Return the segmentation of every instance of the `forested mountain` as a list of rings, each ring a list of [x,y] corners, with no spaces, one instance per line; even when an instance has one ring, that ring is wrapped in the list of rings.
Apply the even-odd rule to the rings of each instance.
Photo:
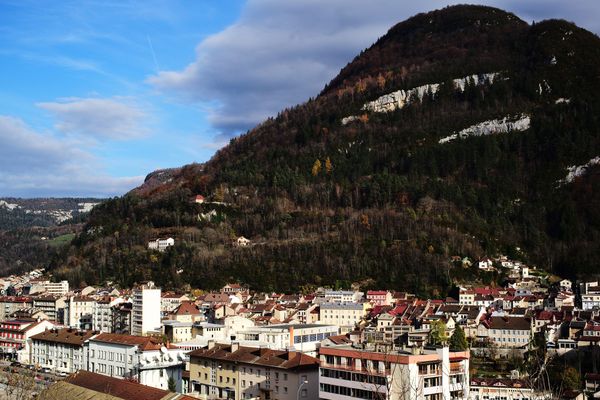
[[[456,6],[418,15],[391,28],[388,33],[350,62],[317,97],[278,115],[237,138],[205,164],[195,164],[150,175],[145,184],[122,197],[105,202],[94,209],[84,230],[52,264],[56,276],[90,284],[111,278],[125,285],[151,278],[164,287],[190,286],[213,289],[234,278],[256,289],[293,291],[311,285],[347,286],[352,282],[443,297],[454,283],[466,280],[493,282],[499,278],[450,263],[451,256],[476,258],[503,253],[569,277],[597,275],[600,252],[600,167],[600,38],[566,21],[550,20],[530,25],[509,12],[482,6]],[[163,253],[148,251],[147,241],[167,235],[176,238],[176,245]],[[250,246],[236,247],[233,240],[242,235],[252,240]],[[192,201],[198,194],[207,198],[202,205]]]

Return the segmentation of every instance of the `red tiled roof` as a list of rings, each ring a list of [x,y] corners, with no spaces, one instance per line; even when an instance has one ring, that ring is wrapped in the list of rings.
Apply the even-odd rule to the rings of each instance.
[[[154,338],[145,336],[138,336],[121,334],[109,333],[102,333],[90,340],[102,342],[119,344],[132,346],[137,345],[141,346],[145,345],[149,342],[158,343],[158,340]]]

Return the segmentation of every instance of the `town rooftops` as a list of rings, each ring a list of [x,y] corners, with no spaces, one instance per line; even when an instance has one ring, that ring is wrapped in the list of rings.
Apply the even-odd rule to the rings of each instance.
[[[53,329],[47,330],[31,337],[32,340],[38,340],[42,341],[82,346],[84,342],[99,333],[91,330],[84,331],[68,328],[63,329]]]
[[[262,348],[235,346],[224,344],[215,344],[213,347],[198,349],[188,353],[190,358],[195,357],[239,363],[265,366],[273,368],[290,369],[299,369],[312,368],[317,369],[319,365],[319,360],[299,352],[292,352]]]
[[[109,333],[102,333],[97,336],[91,339],[91,341],[101,342],[129,346],[140,346],[141,349],[146,350],[150,350],[149,346],[156,349],[160,349],[160,344],[158,340],[154,338],[145,336],[139,336],[119,334]]]
[[[192,302],[183,302],[173,311],[173,315],[181,316],[182,315],[199,315],[201,314],[197,306]]]
[[[40,394],[41,399],[52,399],[59,398],[63,400],[80,399],[90,399],[111,400],[115,399],[128,400],[193,400],[191,397],[147,386],[141,384],[107,376],[86,371],[81,370],[76,373],[71,375],[64,380],[53,385]]]
[[[336,310],[363,310],[363,304],[361,303],[323,303],[320,305],[321,309]]]
[[[517,317],[491,317],[489,321],[489,325],[490,329],[516,330],[531,330],[531,321],[529,318]]]

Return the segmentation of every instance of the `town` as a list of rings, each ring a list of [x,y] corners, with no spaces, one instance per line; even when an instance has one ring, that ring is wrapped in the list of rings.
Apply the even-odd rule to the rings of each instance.
[[[167,292],[147,281],[129,289],[106,287],[70,288],[68,281],[52,282],[42,269],[1,279],[0,316],[0,349],[5,365],[4,386],[8,392],[25,387],[30,398],[40,392],[43,399],[53,393],[102,393],[106,390],[158,391],[159,398],[242,399],[449,399],[467,398],[477,400],[507,399],[584,398],[599,391],[600,375],[592,371],[576,371],[576,376],[585,372],[585,380],[557,391],[545,375],[518,367],[526,360],[540,362],[544,369],[556,357],[580,357],[593,352],[600,339],[600,287],[597,282],[574,283],[566,279],[550,281],[550,274],[503,256],[475,261],[455,256],[453,261],[484,271],[503,270],[508,278],[504,287],[459,287],[455,298],[420,299],[409,293],[394,291],[320,288],[312,293],[257,293],[238,283],[227,284],[217,292],[194,290],[189,293]],[[28,386],[23,381],[29,376],[33,383]]]

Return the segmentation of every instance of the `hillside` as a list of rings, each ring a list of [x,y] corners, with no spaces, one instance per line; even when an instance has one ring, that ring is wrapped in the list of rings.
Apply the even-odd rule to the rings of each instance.
[[[443,297],[452,285],[469,279],[496,284],[502,276],[484,275],[449,263],[452,255],[478,257],[501,253],[522,259],[562,275],[578,277],[598,274],[597,260],[600,255],[599,167],[594,160],[600,155],[600,38],[566,21],[548,20],[531,26],[508,12],[483,6],[456,6],[416,16],[400,23],[348,64],[317,97],[271,118],[219,151],[209,162],[151,174],[146,183],[125,196],[105,202],[92,211],[88,224],[54,268],[56,275],[87,284],[109,279],[125,284],[151,278],[167,288],[188,285],[211,289],[235,278],[257,289],[289,291],[312,285],[348,286],[352,282]],[[147,251],[147,240],[172,235],[177,244],[164,253]],[[251,246],[233,247],[234,238],[243,235],[251,240]],[[208,201],[196,205],[192,200],[199,193]]]

